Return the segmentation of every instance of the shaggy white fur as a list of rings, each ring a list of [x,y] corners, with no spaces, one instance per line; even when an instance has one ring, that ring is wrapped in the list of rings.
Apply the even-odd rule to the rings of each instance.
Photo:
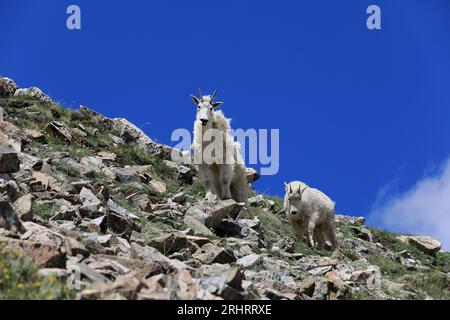
[[[325,248],[325,241],[329,241],[333,250],[337,249],[337,243],[335,229],[335,203],[327,196],[319,190],[309,187],[304,183],[299,181],[295,181],[285,185],[285,189],[284,208],[297,236],[301,239],[306,238],[309,244],[313,247],[317,244],[320,249]]]
[[[199,99],[193,98],[198,107],[197,118],[194,124],[194,139],[192,147],[194,155],[194,160],[199,172],[200,180],[207,192],[206,197],[209,200],[213,200],[217,197],[220,199],[232,199],[239,203],[247,202],[248,192],[248,187],[245,167],[240,152],[240,146],[229,133],[230,129],[230,119],[225,118],[224,114],[220,111],[213,111],[214,108],[211,96],[204,96]]]

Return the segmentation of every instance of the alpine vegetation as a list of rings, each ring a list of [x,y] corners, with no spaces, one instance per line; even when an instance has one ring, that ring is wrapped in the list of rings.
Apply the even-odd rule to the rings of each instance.
[[[197,107],[197,115],[194,124],[194,137],[192,147],[194,155],[194,161],[197,166],[201,182],[206,191],[206,198],[212,200],[216,198],[223,200],[232,199],[239,203],[247,201],[248,187],[246,176],[246,169],[240,154],[240,146],[229,133],[230,129],[230,119],[225,118],[223,112],[213,110],[223,104],[223,102],[214,102],[216,91],[211,95],[204,96],[199,88],[199,97],[191,95],[192,99]]]

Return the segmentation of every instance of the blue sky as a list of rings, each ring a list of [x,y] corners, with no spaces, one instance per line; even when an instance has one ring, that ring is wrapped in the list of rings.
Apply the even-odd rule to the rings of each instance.
[[[0,0],[0,7],[0,74],[13,78],[21,87],[38,86],[65,106],[77,108],[81,103],[111,117],[125,117],[145,130],[154,139],[168,144],[174,128],[192,128],[196,110],[189,97],[200,86],[206,91],[219,88],[219,99],[225,102],[222,109],[237,128],[280,128],[280,170],[277,176],[264,176],[256,185],[258,190],[271,194],[283,195],[283,181],[299,179],[326,192],[337,202],[337,212],[367,216],[378,225],[401,229],[376,216],[398,198],[404,199],[424,178],[440,178],[450,150],[450,2],[446,0],[427,0],[363,1],[359,0],[225,1],[165,1],[9,0]],[[66,7],[71,4],[79,4],[82,14],[82,31],[69,31],[66,27]],[[371,4],[379,5],[382,12],[382,30],[369,31],[366,27],[366,8]],[[444,201],[443,217],[450,216],[448,201]],[[447,220],[444,231],[450,228]]]

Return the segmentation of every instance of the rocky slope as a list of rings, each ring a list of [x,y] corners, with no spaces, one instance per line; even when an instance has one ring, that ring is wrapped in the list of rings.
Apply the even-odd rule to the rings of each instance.
[[[281,208],[281,199],[253,193],[247,208],[230,200],[207,204],[194,168],[170,161],[171,148],[156,143],[125,119],[109,119],[85,107],[75,110],[63,109],[37,88],[18,89],[13,80],[0,77],[0,299],[322,299],[449,299],[450,255],[440,252],[440,244],[431,238],[393,234],[365,226],[363,218],[337,215],[337,226],[340,249],[332,253],[313,250],[296,240]],[[257,173],[249,169],[248,176],[251,182],[258,178]]]

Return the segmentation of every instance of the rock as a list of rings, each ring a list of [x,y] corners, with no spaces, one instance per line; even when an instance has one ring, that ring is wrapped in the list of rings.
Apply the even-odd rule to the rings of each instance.
[[[67,270],[66,269],[56,268],[43,268],[38,270],[38,274],[44,277],[55,277],[60,279],[64,281],[66,281],[69,275]]]
[[[214,233],[209,229],[201,222],[195,218],[191,216],[185,216],[184,221],[184,223],[195,231],[195,234],[199,236],[210,237],[214,236]]]
[[[228,216],[234,214],[240,210],[243,207],[237,203],[233,200],[229,199],[229,200],[222,201],[212,204],[207,202],[203,202],[193,206],[188,209],[185,216],[190,216],[194,218],[203,223],[206,227],[210,228],[214,228],[218,227],[222,220]]]
[[[160,237],[154,238],[149,241],[148,245],[157,249],[165,255],[169,255],[175,252],[177,252],[185,248],[189,248],[191,252],[195,252],[199,247],[194,243],[190,241],[184,234],[180,233],[171,233]]]
[[[167,166],[176,170],[177,170],[177,180],[188,184],[192,184],[193,182],[194,173],[192,169],[186,166],[167,160],[163,161]]]
[[[272,200],[272,203],[269,203],[269,200],[265,199],[263,195],[258,195],[248,199],[248,204],[251,206],[264,208],[271,209],[271,206],[273,209],[274,204]]]
[[[130,237],[133,230],[139,230],[139,227],[130,219],[126,217],[113,212],[109,212],[107,216],[107,221],[108,229],[117,234],[122,234],[127,237]]]
[[[323,275],[332,269],[332,266],[324,266],[315,268],[309,270],[308,273],[312,275],[319,276]]]
[[[179,204],[183,204],[186,200],[186,194],[182,192],[180,192],[176,194],[172,197],[172,201]]]
[[[72,135],[69,130],[64,123],[56,121],[52,121],[47,127],[45,130],[46,133],[54,135],[59,137],[68,142],[72,142]]]
[[[66,255],[64,249],[60,246],[58,246],[46,243],[41,243],[33,241],[22,240],[0,237],[0,245],[5,245],[5,250],[13,250],[18,253],[31,259],[35,265],[41,268],[65,268],[66,264]]]
[[[0,144],[0,172],[9,173],[13,173],[19,171],[20,167],[20,162],[17,154],[10,145]]]
[[[230,219],[225,219],[220,222],[220,223],[214,230],[217,235],[221,237],[232,237],[239,236],[239,237],[243,236],[242,231],[243,227],[238,223]]]
[[[27,140],[27,138],[23,131],[16,126],[12,123],[7,121],[0,121],[0,144],[8,145],[13,148],[14,151],[18,153],[22,151],[22,146]]]
[[[129,212],[129,211],[122,207],[118,205],[113,201],[110,198],[107,203],[107,205],[108,209],[124,217],[134,220],[139,220],[139,217]]]
[[[30,184],[30,188],[32,188],[32,190],[36,192],[40,192],[45,191],[49,189],[56,192],[61,192],[60,185],[56,179],[51,176],[41,172],[33,172],[32,176],[33,180]]]
[[[242,283],[244,279],[243,272],[238,268],[233,267],[225,270],[219,270],[212,273],[200,279],[198,285],[199,289],[203,290],[211,294],[222,297],[223,299],[230,300],[239,300],[245,298],[245,291],[242,287]]]
[[[260,175],[258,171],[252,168],[246,168],[246,172],[247,182],[249,183],[253,183],[257,181],[260,177]]]
[[[440,251],[442,246],[442,244],[438,241],[430,237],[426,236],[398,236],[400,237],[396,237],[401,241],[407,243],[414,246],[423,252],[427,254],[433,255]]]
[[[272,248],[273,251],[273,247],[279,248],[280,249],[288,253],[294,253],[294,248],[295,242],[292,238],[286,237],[282,237],[281,239],[276,242]]]
[[[373,236],[369,229],[363,227],[355,226],[351,226],[350,228],[355,236],[361,239],[366,241],[373,242]]]
[[[49,201],[54,203],[58,209],[56,213],[50,218],[50,221],[63,220],[72,220],[78,216],[78,212],[76,208],[68,201],[64,199],[56,199],[51,201]]]
[[[361,283],[365,285],[370,291],[377,292],[381,292],[381,272],[378,266],[368,264],[366,260],[359,260],[353,262],[351,266],[353,270],[351,278],[352,281]]]
[[[32,198],[33,198],[31,194],[27,194],[23,196],[16,200],[13,206],[19,218],[23,221],[32,221],[33,219],[32,204]]]
[[[124,168],[114,168],[113,171],[117,180],[121,182],[139,182],[139,179],[135,172],[132,171]]]
[[[26,231],[21,237],[22,240],[27,240],[37,242],[37,243],[48,244],[54,247],[61,247],[63,251],[68,253],[73,256],[80,254],[87,256],[89,254],[84,247],[75,239],[70,237],[66,237],[56,232],[38,224],[31,222],[24,222],[24,226]]]
[[[245,268],[250,268],[258,264],[261,260],[261,256],[257,254],[251,254],[246,256],[245,256],[236,261],[238,265],[240,265]]]
[[[51,98],[40,90],[39,88],[35,87],[30,87],[32,88],[21,89],[17,89],[14,94],[14,96],[24,96],[29,97],[45,102],[51,102]]]
[[[192,270],[192,268],[182,262],[175,259],[170,259],[162,254],[156,249],[152,247],[148,246],[141,246],[135,242],[131,243],[132,253],[132,257],[138,257],[142,259],[153,263],[151,271],[152,274],[160,273],[162,268],[168,271],[177,271],[185,269],[188,270]]]
[[[201,261],[203,263],[208,264],[215,263],[219,263],[223,264],[235,262],[236,260],[232,251],[226,249],[222,247],[219,247],[210,243],[204,245],[192,255],[194,258]]]
[[[103,233],[106,232],[107,228],[107,217],[105,216],[101,216],[99,217],[94,219],[89,222],[89,226],[88,229],[93,232]]]
[[[8,98],[12,96],[13,96],[17,89],[18,88],[15,82],[11,79],[4,77],[0,77],[0,98]]]
[[[75,270],[77,274],[78,273],[80,277],[87,278],[89,281],[94,282],[110,283],[110,280],[99,272],[89,267],[84,263],[78,263],[74,262],[76,263],[68,263],[68,267],[72,270]]]
[[[312,276],[310,276],[302,280],[298,286],[300,292],[310,297],[312,297],[315,291],[316,279],[316,277]]]
[[[97,198],[97,197],[91,190],[84,187],[83,187],[80,192],[79,196],[81,201],[83,205],[79,208],[80,213],[84,216],[91,217],[97,216],[97,214],[102,205],[101,201]]]
[[[342,223],[351,224],[364,225],[365,223],[365,217],[358,217],[343,215],[335,215],[335,221],[338,222]]]
[[[9,230],[16,232],[23,233],[26,231],[19,218],[14,210],[11,206],[9,202],[0,200],[0,227]]]
[[[101,158],[103,162],[112,162],[116,161],[117,157],[118,156],[114,153],[105,151],[102,151],[97,153],[97,156]]]
[[[161,193],[165,193],[167,189],[166,184],[164,182],[156,180],[152,180],[151,182],[150,180],[150,185],[156,192]]]

